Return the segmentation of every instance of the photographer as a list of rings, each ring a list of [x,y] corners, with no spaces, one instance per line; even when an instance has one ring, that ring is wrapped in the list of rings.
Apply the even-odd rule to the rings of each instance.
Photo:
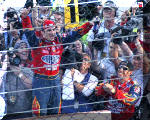
[[[17,12],[14,8],[8,8],[6,13],[4,14],[4,18],[6,21],[4,22],[7,22],[7,27],[8,28],[4,29],[8,31],[4,33],[5,43],[5,49],[8,49],[10,47],[14,47],[15,43],[19,40],[21,40],[19,39],[27,41],[26,37],[22,30],[18,30],[21,29],[22,29],[22,24]]]
[[[31,88],[32,87],[32,83],[33,73],[31,69],[27,67],[27,63],[29,56],[29,51],[24,49],[29,47],[28,43],[27,43],[24,41],[18,41],[15,45],[15,49],[19,49],[14,53],[10,53],[10,50],[7,54],[3,54],[2,57],[1,62],[2,60],[2,66],[1,73],[3,73],[3,76],[1,77],[0,78],[2,82],[0,83],[3,84],[4,84],[5,92],[8,92],[5,96],[7,107],[7,115],[3,118],[8,120],[11,119],[22,118],[31,116],[31,112],[25,113],[23,112],[26,111],[31,111],[32,101],[32,96],[31,91],[20,91],[22,90],[26,90]],[[21,113],[16,113],[16,112],[20,112]],[[20,68],[23,67],[22,69]]]
[[[99,19],[96,19],[94,23],[94,25],[93,28],[90,31],[88,35],[87,39],[89,43],[88,44],[89,44],[89,47],[91,49],[91,51],[93,51],[94,53],[92,53],[93,54],[93,58],[91,59],[98,60],[99,61],[102,57],[108,57],[109,56],[109,44],[110,44],[110,37],[111,37],[111,33],[109,32],[113,26],[115,26],[115,17],[117,12],[117,8],[115,4],[113,1],[110,1],[111,0],[105,2],[103,8],[102,8],[102,15],[104,20],[101,23],[99,23],[100,22]],[[100,39],[104,39],[104,40],[100,40]],[[106,38],[105,40],[104,38]],[[93,47],[94,49],[92,49]],[[93,41],[93,40],[95,40]],[[99,52],[98,52],[99,51]]]

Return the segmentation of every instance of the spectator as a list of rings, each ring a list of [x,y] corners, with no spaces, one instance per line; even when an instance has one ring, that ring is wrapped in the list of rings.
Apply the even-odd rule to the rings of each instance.
[[[64,23],[64,18],[63,13],[57,10],[53,12],[51,16],[52,21],[54,21],[57,27],[57,32],[56,30],[57,34],[59,34],[61,36],[63,36],[65,31],[65,27],[63,23]]]
[[[106,109],[111,111],[112,115],[112,120],[129,120],[133,115],[136,102],[137,102],[140,95],[141,88],[131,79],[130,75],[131,75],[133,70],[133,66],[131,62],[123,61],[119,64],[117,72],[117,76],[115,77],[113,76],[110,81],[111,82],[104,83],[106,84],[102,83],[100,85],[96,87],[96,95],[100,95],[105,96],[109,100],[107,104],[106,102]]]
[[[2,82],[1,84],[4,84],[5,91],[8,92],[5,96],[7,105],[7,114],[4,119],[21,118],[27,117],[31,116],[31,112],[27,113],[24,113],[24,111],[31,111],[32,101],[31,99],[32,97],[31,91],[20,91],[22,90],[26,90],[32,87],[32,83],[33,73],[30,68],[27,67],[25,61],[27,61],[28,60],[29,52],[28,50],[20,50],[22,51],[17,51],[14,55],[10,56],[10,54],[4,54],[2,57],[2,68],[1,73],[3,73],[3,76],[1,77],[0,78]],[[27,43],[24,41],[19,41],[15,44],[15,48],[21,49],[25,49],[28,48],[28,43]],[[20,63],[18,61],[17,64],[14,63],[16,62],[12,62],[12,59],[17,62],[20,57]],[[20,115],[19,113],[17,114],[16,112],[20,112]],[[11,72],[9,72],[5,71],[7,70]],[[21,67],[24,67],[22,70]],[[16,57],[17,55],[18,57]]]
[[[29,42],[32,47],[38,47],[45,46],[47,47],[33,49],[32,52],[33,64],[36,69],[34,69],[34,77],[32,87],[33,85],[33,89],[40,88],[44,88],[42,89],[35,90],[31,93],[33,93],[33,102],[32,109],[36,111],[32,112],[36,115],[42,115],[53,114],[57,114],[59,111],[58,107],[59,108],[61,93],[59,73],[59,67],[63,50],[63,46],[58,44],[70,42],[74,42],[77,39],[83,35],[87,33],[92,26],[89,22],[84,24],[81,28],[83,30],[79,31],[73,31],[66,37],[65,38],[56,36],[56,27],[54,22],[50,20],[45,20],[44,22],[42,32],[41,30],[42,37],[39,37],[40,39],[37,38],[34,32],[36,31],[33,31],[27,30],[25,35],[29,37],[28,38]],[[32,28],[31,20],[30,20],[28,15],[28,11],[24,10],[22,13],[22,17],[23,27],[26,28]],[[48,111],[47,112],[47,107],[48,107],[52,108]],[[44,87],[50,87],[45,89]]]
[[[90,73],[89,68],[90,70],[91,62],[90,64],[91,59],[90,59],[89,55],[85,54],[82,54],[83,59],[81,64],[79,67],[79,71],[76,69],[70,69],[72,70],[66,69],[66,70],[62,80],[63,87],[62,88],[62,113],[70,113],[81,112],[85,112],[92,111],[93,109],[93,105],[88,105],[89,102],[90,104],[90,96],[93,92],[95,88],[98,83],[98,79]]]
[[[83,53],[87,53],[91,58],[92,56],[90,49],[87,47],[89,46],[87,46],[80,41],[82,40],[76,40],[74,45],[75,47],[74,48],[77,53],[82,54]]]
[[[18,30],[18,29],[22,29],[22,25],[19,17],[17,11],[13,8],[8,8],[7,12],[4,14],[4,18],[8,21],[5,22],[7,22],[7,26],[6,30],[7,30],[9,31],[4,33],[5,45],[5,49],[9,49],[9,47],[14,47],[15,43],[19,40],[21,39],[22,40],[28,41],[26,40],[26,36],[24,35],[22,30]]]
[[[125,54],[129,56],[127,56],[134,66],[134,71],[133,69],[132,75],[131,77],[133,81],[137,83],[141,88],[141,95],[142,96],[143,96],[144,90],[147,84],[148,80],[149,79],[147,75],[149,72],[149,67],[148,69],[149,63],[148,59],[147,57],[143,49],[143,48],[140,43],[139,36],[133,41],[135,41],[136,48],[133,53],[125,43],[124,42],[124,46],[123,44],[119,44],[120,48],[122,49],[123,53],[127,53]],[[120,62],[120,60],[118,58],[118,46],[116,43],[114,46],[114,51],[112,52],[116,52],[114,54],[116,59],[114,61],[117,67]],[[135,116],[136,118],[141,117],[136,115],[139,115],[138,111],[141,107],[142,106],[143,106],[141,102],[142,98],[143,97],[141,97],[140,97],[138,101],[135,105],[137,110]],[[144,67],[143,64],[144,62],[144,65],[147,65],[147,67]],[[143,53],[144,55],[144,56],[142,55]]]
[[[0,119],[2,119],[5,114],[5,110],[6,104],[3,98],[3,97],[0,96]]]
[[[104,19],[101,23],[99,23],[99,19],[98,21],[96,18],[95,23],[93,27],[90,31],[87,38],[89,47],[91,50],[93,55],[93,58],[91,59],[97,60],[99,61],[102,57],[106,57],[107,56],[108,58],[109,54],[109,48],[111,33],[108,31],[112,30],[110,29],[115,26],[115,17],[117,12],[117,8],[114,2],[109,0],[110,1],[106,1],[102,9],[102,15]],[[103,40],[99,41],[101,40],[98,41],[98,39],[105,39],[103,38],[107,38],[107,40],[101,41]],[[95,41],[92,40],[96,39],[95,40]],[[93,48],[94,48],[96,49],[91,49]]]

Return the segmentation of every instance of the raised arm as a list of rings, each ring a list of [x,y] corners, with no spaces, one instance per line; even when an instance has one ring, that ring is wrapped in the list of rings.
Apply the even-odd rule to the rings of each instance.
[[[25,29],[25,34],[29,43],[31,47],[37,47],[39,44],[39,40],[36,36],[34,29],[32,26],[31,20],[29,16],[28,15],[30,9],[28,8],[27,10],[26,8],[22,11],[21,15],[22,21],[23,29]]]
[[[74,30],[69,33],[70,34],[66,36],[68,37],[63,38],[62,41],[64,43],[68,43],[73,42],[80,38],[84,35],[88,33],[91,28],[92,28],[93,24],[89,22],[86,22],[86,23],[79,27],[78,27]]]

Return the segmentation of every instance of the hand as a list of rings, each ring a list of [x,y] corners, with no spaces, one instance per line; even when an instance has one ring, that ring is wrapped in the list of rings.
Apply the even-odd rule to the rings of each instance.
[[[39,18],[38,18],[36,19],[35,20],[35,25],[39,27],[41,27],[41,25],[42,25],[44,20]]]
[[[10,68],[14,73],[14,74],[18,76],[21,72],[21,68],[13,65],[11,65]]]
[[[73,78],[75,71],[75,69],[73,67],[71,70],[71,75]]]
[[[96,85],[95,92],[96,96],[98,96],[102,94],[102,93],[101,89],[104,84],[105,83],[100,83],[97,87]]]
[[[110,84],[109,83],[105,83],[107,84],[104,84],[103,88],[106,92],[110,94],[114,94],[116,92],[114,87]]]

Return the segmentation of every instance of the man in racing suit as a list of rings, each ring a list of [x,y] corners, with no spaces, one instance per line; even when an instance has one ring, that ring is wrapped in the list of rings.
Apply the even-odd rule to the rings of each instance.
[[[106,104],[106,109],[111,111],[112,115],[112,120],[128,120],[133,116],[135,105],[139,98],[140,97],[141,89],[130,77],[132,68],[132,64],[131,63],[126,61],[122,61],[119,65],[118,69],[118,73],[117,77],[115,76],[112,77],[110,81],[111,82],[106,83],[102,83],[98,86],[96,88],[96,95],[101,95],[108,99],[108,101]]]
[[[54,22],[50,20],[44,20],[42,32],[41,30],[41,36],[38,38],[33,30],[30,18],[24,14],[22,14],[22,20],[23,28],[29,28],[27,29],[25,34],[27,35],[28,41],[31,47],[39,47],[37,48],[33,48],[32,51],[33,66],[34,72],[34,76],[32,85],[33,91],[32,90],[33,100],[32,109],[34,114],[39,116],[40,115],[52,114],[56,114],[59,113],[60,100],[61,96],[61,92],[59,70],[60,63],[63,50],[63,46],[60,44],[64,43],[73,42],[77,39],[81,37],[85,34],[91,29],[92,25],[90,22],[88,22],[78,28],[74,31],[71,32],[68,36],[64,38],[59,36],[56,36],[56,27]]]

